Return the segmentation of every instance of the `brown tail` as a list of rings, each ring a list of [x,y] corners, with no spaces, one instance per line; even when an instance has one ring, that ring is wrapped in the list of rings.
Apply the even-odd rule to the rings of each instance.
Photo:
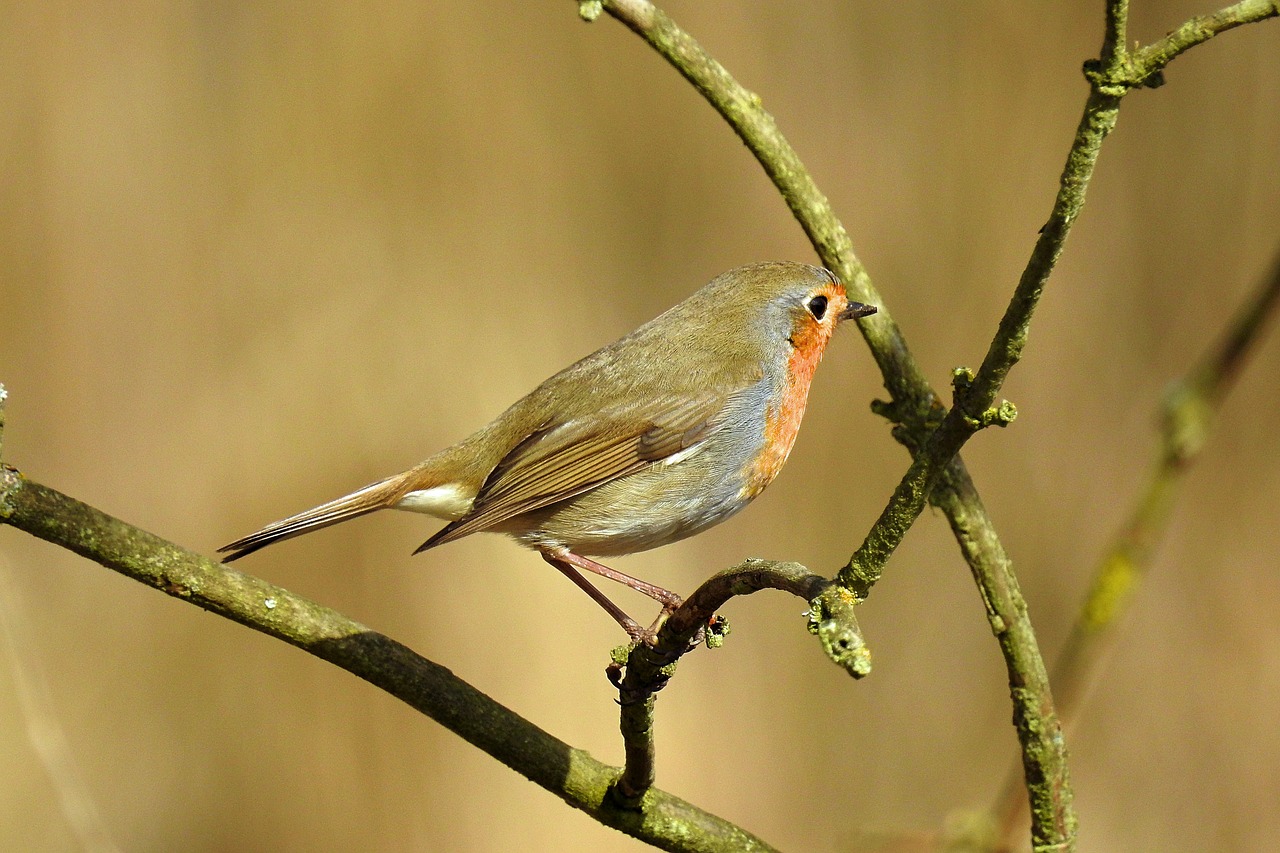
[[[269,525],[258,531],[218,549],[219,553],[227,553],[222,562],[231,562],[270,544],[392,506],[404,495],[404,475],[400,474],[374,483],[352,493]]]

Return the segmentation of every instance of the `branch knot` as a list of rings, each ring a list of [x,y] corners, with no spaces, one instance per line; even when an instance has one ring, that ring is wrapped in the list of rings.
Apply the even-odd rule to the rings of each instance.
[[[832,585],[811,601],[808,613],[808,630],[817,637],[829,658],[857,680],[871,673],[871,653],[862,634],[853,611],[859,601],[858,597],[851,591],[842,586]]]
[[[975,373],[967,367],[957,367],[952,371],[953,406],[958,410],[966,425],[975,432],[991,426],[1006,427],[1016,419],[1017,413],[1016,406],[1007,400],[1002,400],[998,406],[990,407],[975,415],[971,415],[967,409],[968,397],[975,379]]]
[[[1091,59],[1084,62],[1082,69],[1083,75],[1097,94],[1116,99],[1122,98],[1134,88],[1146,88],[1155,89],[1163,86],[1166,82],[1162,68],[1152,68],[1146,63],[1139,61],[1131,54],[1126,54],[1117,61],[1111,69],[1105,69],[1100,59]]]

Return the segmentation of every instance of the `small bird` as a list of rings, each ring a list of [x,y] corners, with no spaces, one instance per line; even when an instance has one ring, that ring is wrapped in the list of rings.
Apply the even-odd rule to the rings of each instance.
[[[770,262],[744,266],[724,273],[655,319],[552,376],[473,435],[408,469],[334,500],[269,525],[220,549],[228,563],[270,544],[388,507],[423,513],[449,521],[414,553],[481,531],[502,532],[533,549],[582,588],[637,641],[649,634],[578,572],[586,570],[624,584],[662,603],[665,613],[682,601],[676,594],[600,564],[587,556],[616,556],[650,549],[691,536],[728,518],[752,501],[777,475],[791,451],[806,405],[811,379],[838,324],[872,314],[877,308],[850,301],[839,278],[826,269],[794,262]]]

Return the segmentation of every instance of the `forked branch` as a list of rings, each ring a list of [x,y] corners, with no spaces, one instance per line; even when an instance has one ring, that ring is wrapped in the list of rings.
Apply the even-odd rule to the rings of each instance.
[[[1011,421],[1014,411],[1010,404],[994,405],[1007,374],[1021,358],[1034,310],[1080,210],[1104,140],[1116,124],[1120,99],[1135,86],[1157,84],[1164,65],[1178,53],[1226,29],[1276,14],[1276,3],[1242,2],[1206,18],[1193,20],[1149,48],[1126,52],[1128,0],[1107,2],[1101,58],[1085,64],[1091,90],[1063,172],[1057,197],[982,365],[975,374],[961,373],[952,407],[943,417],[938,397],[921,375],[900,333],[854,253],[846,231],[757,96],[745,89],[683,30],[647,0],[591,0],[581,5],[588,20],[603,8],[643,38],[701,92],[752,150],[804,229],[825,265],[843,275],[856,298],[879,306],[879,315],[860,325],[893,399],[879,408],[901,425],[894,433],[912,452],[914,461],[866,539],[819,601],[837,589],[865,598],[884,564],[930,499],[945,512],[981,592],[991,625],[1005,655],[1033,817],[1032,841],[1037,849],[1073,849],[1075,825],[1064,745],[1043,662],[1012,567],[958,454],[964,443],[983,426]]]

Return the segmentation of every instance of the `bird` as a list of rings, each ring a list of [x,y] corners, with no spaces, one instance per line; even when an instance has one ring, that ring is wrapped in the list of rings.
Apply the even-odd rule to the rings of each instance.
[[[834,332],[842,322],[876,313],[876,307],[849,300],[842,281],[828,269],[798,262],[772,261],[738,267],[722,274],[661,315],[548,378],[477,432],[402,472],[266,526],[219,549],[226,563],[280,541],[387,508],[419,512],[448,522],[417,549],[415,554],[480,531],[503,533],[535,551],[585,591],[638,642],[652,636],[581,574],[582,569],[624,584],[658,601],[666,614],[682,603],[679,595],[590,559],[640,552],[689,537],[727,519],[746,506],[774,480],[792,449],[806,406],[811,380]]]

